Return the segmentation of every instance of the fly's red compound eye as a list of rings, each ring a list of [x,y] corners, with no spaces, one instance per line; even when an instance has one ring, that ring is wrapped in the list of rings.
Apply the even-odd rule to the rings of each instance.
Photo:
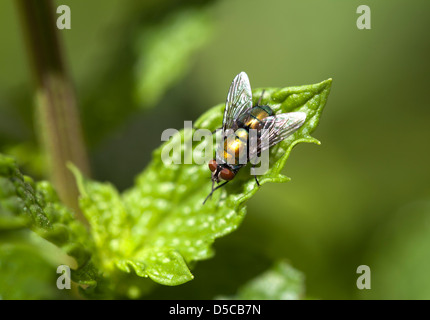
[[[217,164],[215,160],[213,159],[214,160],[210,160],[208,164],[210,170],[213,172],[217,169]]]
[[[220,173],[221,174],[219,174],[222,179],[228,181],[233,179],[235,175],[231,170],[227,168],[223,168]]]

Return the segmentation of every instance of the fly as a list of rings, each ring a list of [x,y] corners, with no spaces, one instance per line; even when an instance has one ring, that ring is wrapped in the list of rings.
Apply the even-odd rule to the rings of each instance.
[[[233,180],[239,170],[251,160],[256,157],[262,152],[277,144],[289,136],[301,127],[307,118],[305,112],[294,112],[278,114],[275,115],[272,109],[266,105],[260,105],[261,97],[257,105],[252,106],[252,94],[249,79],[245,72],[240,72],[233,80],[228,92],[222,126],[223,140],[222,151],[220,155],[218,151],[215,158],[209,161],[208,166],[212,173],[211,177],[212,183],[212,190],[203,203],[212,195],[214,191]],[[257,138],[256,147],[252,148],[249,143],[250,132],[251,128],[257,131]],[[259,183],[255,175],[256,182],[259,187]],[[246,158],[243,162],[243,154]],[[215,188],[215,183],[219,184]]]

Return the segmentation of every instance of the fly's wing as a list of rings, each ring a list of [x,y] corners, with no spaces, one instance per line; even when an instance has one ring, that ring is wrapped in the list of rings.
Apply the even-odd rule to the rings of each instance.
[[[255,145],[256,146],[252,146],[252,142],[249,151],[249,159],[256,157],[260,153],[268,149],[272,146],[275,145],[285,139],[297,130],[302,126],[306,119],[306,113],[302,112],[292,112],[290,113],[285,113],[267,117],[262,120],[263,126],[260,132],[261,134]]]
[[[232,127],[234,120],[247,110],[252,107],[252,95],[250,83],[247,75],[245,72],[241,72],[234,78],[230,87],[229,90],[226,103],[223,120],[223,132],[227,129]]]

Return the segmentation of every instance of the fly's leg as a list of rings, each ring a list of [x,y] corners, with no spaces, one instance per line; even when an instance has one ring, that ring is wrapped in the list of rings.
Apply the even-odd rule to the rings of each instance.
[[[265,90],[263,90],[261,95],[257,103],[257,104],[259,107],[263,96],[265,92]]]
[[[213,188],[214,187],[214,183],[213,181],[212,190],[208,196],[206,198],[203,203],[203,206],[207,200],[211,197],[214,191],[220,188],[229,182],[230,181],[227,181],[223,183],[222,184],[217,186],[216,188]]]
[[[257,178],[257,175],[254,175],[254,177],[258,187],[260,187],[260,184]],[[255,168],[256,166],[257,165],[252,165],[252,168]]]

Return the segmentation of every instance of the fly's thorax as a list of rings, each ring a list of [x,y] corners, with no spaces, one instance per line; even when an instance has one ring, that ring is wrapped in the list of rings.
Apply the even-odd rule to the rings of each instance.
[[[233,167],[246,165],[249,161],[248,157],[250,144],[250,133],[256,133],[255,138],[259,139],[259,130],[263,128],[263,124],[262,120],[275,114],[269,106],[254,106],[246,112],[240,115],[234,122],[231,128],[227,132],[224,137],[224,143],[219,147],[222,147],[219,158],[222,158],[222,162],[228,164]],[[254,138],[251,142],[251,146],[258,143]]]
[[[243,128],[238,128],[234,133],[236,137],[236,141],[237,139],[244,143],[247,143],[248,139],[248,130],[247,130]]]
[[[239,128],[233,133],[226,136],[224,140],[224,159],[227,164],[234,165],[245,164],[249,161],[247,159],[248,137],[248,131],[243,128]]]

